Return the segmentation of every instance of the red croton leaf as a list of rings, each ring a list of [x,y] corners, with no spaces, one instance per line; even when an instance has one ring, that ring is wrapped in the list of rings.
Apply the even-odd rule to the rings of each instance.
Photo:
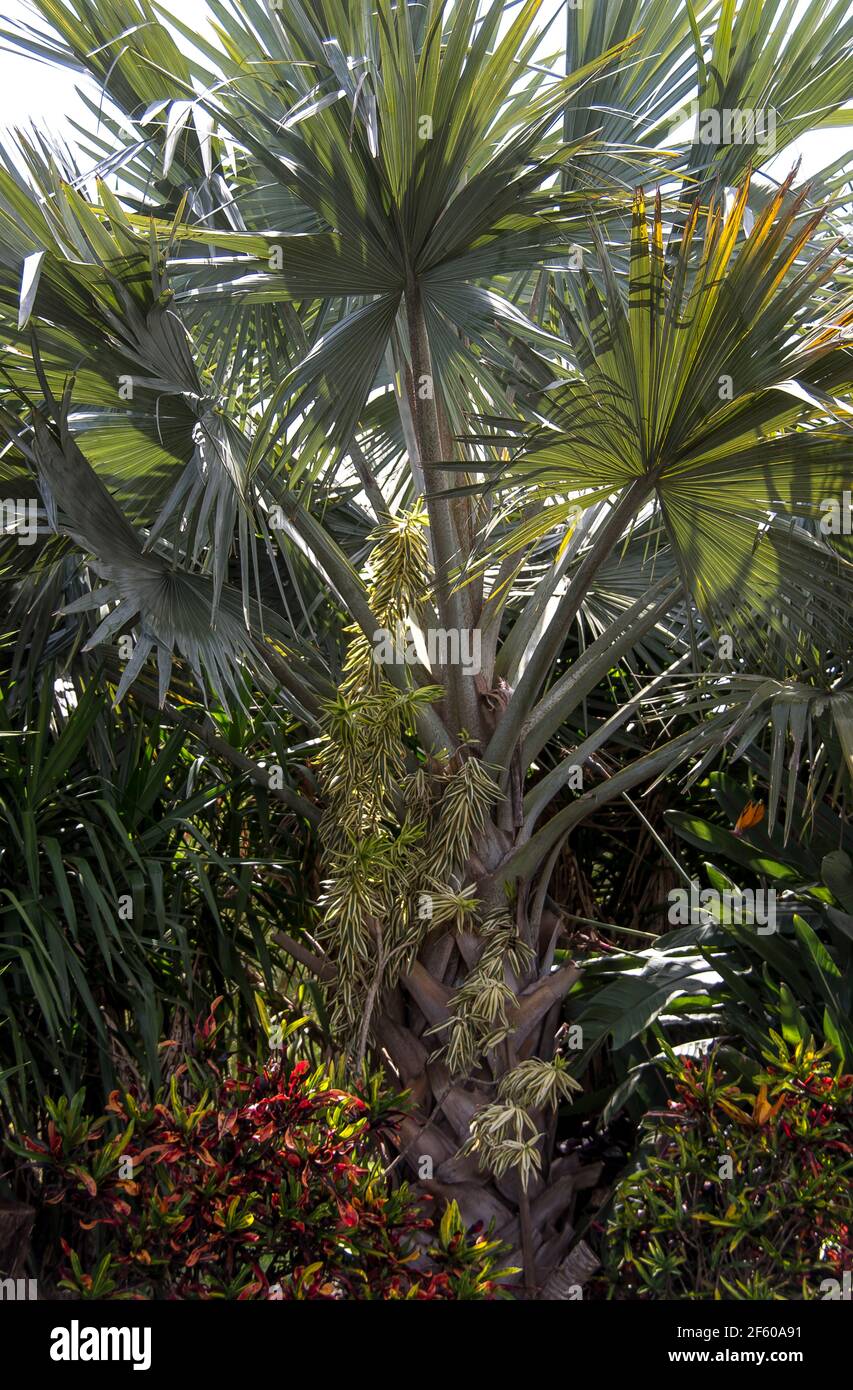
[[[339,1199],[337,1203],[340,1218],[344,1226],[348,1228],[354,1228],[358,1226],[359,1222],[358,1214],[352,1204]]]
[[[69,1171],[76,1176],[87,1192],[92,1197],[96,1196],[98,1191],[97,1183],[91,1174],[78,1165],[69,1165]]]

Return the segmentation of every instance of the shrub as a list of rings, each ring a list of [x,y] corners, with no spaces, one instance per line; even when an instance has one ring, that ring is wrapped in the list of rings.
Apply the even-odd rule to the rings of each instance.
[[[212,753],[187,730],[161,728],[160,719],[111,706],[109,690],[94,678],[67,686],[63,711],[58,711],[50,672],[28,699],[16,685],[6,690],[3,669],[9,654],[0,638],[0,1126],[22,1133],[37,1125],[47,1091],[71,1096],[85,1087],[87,1108],[98,1108],[106,1091],[138,1079],[161,1083],[158,1038],[189,1025],[212,997],[227,990],[236,1003],[229,1020],[234,1045],[252,1053],[263,1035],[254,993],[259,986],[274,1007],[282,974],[276,929],[285,910],[291,934],[299,936],[307,915],[299,862],[309,854],[292,820],[271,818],[265,798],[234,782],[228,759]],[[251,753],[255,726],[220,720],[217,727]],[[261,858],[250,848],[262,844],[267,857]]]
[[[828,1047],[816,1052],[813,1041],[800,1041],[793,1050],[775,1032],[770,1035],[772,1046],[762,1053],[766,1067],[755,1072],[746,1089],[726,1078],[712,1053],[698,1061],[670,1056],[665,1068],[675,1080],[679,1099],[668,1103],[668,1110],[646,1116],[647,1147],[640,1167],[620,1181],[605,1233],[603,1263],[609,1297],[628,1299],[811,1299],[831,1296],[853,1265],[853,1186],[853,1077],[832,1069]]]
[[[437,1226],[406,1186],[391,1189],[383,1174],[377,1137],[395,1118],[389,1102],[372,1094],[371,1101],[336,1088],[323,1070],[277,1058],[263,1067],[224,1076],[214,1057],[218,1027],[213,1012],[197,1031],[195,1054],[184,1056],[153,1104],[131,1093],[112,1092],[104,1116],[94,1122],[83,1113],[83,1094],[51,1103],[46,1142],[27,1138],[24,1150],[42,1167],[44,1204],[62,1204],[58,1286],[77,1298],[258,1299],[481,1299],[496,1293],[493,1260],[499,1246],[480,1233],[466,1234],[454,1203]]]

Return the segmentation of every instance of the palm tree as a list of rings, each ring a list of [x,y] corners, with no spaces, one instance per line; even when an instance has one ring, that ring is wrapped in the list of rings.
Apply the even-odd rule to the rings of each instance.
[[[781,3],[673,5],[651,0],[569,9],[565,34],[541,17],[542,3],[211,0],[212,30],[201,36],[149,0],[36,0],[44,24],[6,28],[8,44],[93,76],[102,92],[73,154],[39,134],[20,134],[0,173],[0,228],[6,491],[41,501],[45,535],[25,551],[8,538],[3,558],[25,626],[17,659],[38,660],[45,643],[73,669],[100,649],[117,695],[158,703],[166,721],[183,718],[174,685],[191,674],[223,710],[272,696],[300,720],[314,753],[301,779],[287,766],[274,785],[292,812],[317,829],[325,876],[318,939],[279,933],[304,971],[323,982],[337,1034],[357,1068],[368,1054],[413,1094],[400,1157],[428,1192],[458,1203],[466,1222],[490,1221],[518,1253],[528,1293],[563,1298],[589,1268],[570,1221],[579,1172],[555,1147],[556,1111],[577,1090],[562,1006],[579,979],[550,880],[568,835],[599,807],[681,769],[696,776],[736,730],[760,740],[788,679],[821,688],[850,770],[849,617],[852,573],[847,539],[821,529],[822,502],[843,496],[848,457],[853,301],[836,242],[842,183],[832,167],[810,188],[755,175],[771,154],[765,143],[679,135],[674,109],[695,97],[696,113],[772,112],[775,152],[809,129],[847,120],[852,22],[827,0],[790,28]],[[670,690],[684,711],[674,736],[659,699]],[[260,782],[269,768],[230,748],[231,761]],[[228,755],[215,708],[201,731]],[[130,633],[136,641],[123,667],[114,646]]]

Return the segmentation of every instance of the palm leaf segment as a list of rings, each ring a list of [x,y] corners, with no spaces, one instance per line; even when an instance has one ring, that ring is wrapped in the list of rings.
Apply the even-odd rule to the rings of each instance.
[[[249,635],[245,598],[225,586],[227,562],[242,500],[248,513],[245,461],[249,443],[216,408],[197,372],[188,333],[174,309],[155,241],[142,246],[107,189],[101,189],[111,217],[109,232],[78,195],[63,187],[57,202],[63,213],[44,222],[41,233],[51,246],[39,265],[39,323],[30,357],[11,357],[9,375],[19,400],[29,405],[41,393],[48,408],[32,407],[31,428],[7,411],[5,424],[35,469],[51,522],[97,560],[96,570],[107,583],[66,606],[67,613],[114,604],[88,643],[93,646],[136,624],[140,634],[119,686],[119,699],[154,648],[159,658],[161,701],[168,686],[173,651],[183,656],[201,682],[202,669],[220,700],[241,689],[240,663],[248,658],[261,674],[265,667],[257,644]],[[139,425],[155,457],[121,506],[87,456],[113,458],[102,442],[118,420],[126,426],[128,413]],[[175,502],[168,501],[158,523],[141,536],[127,516],[155,506],[176,461],[184,462],[175,492],[182,503],[180,525],[175,525]],[[81,387],[90,409],[70,419],[71,397]],[[16,293],[12,275],[3,275],[2,292],[10,308]],[[127,476],[121,469],[106,476],[122,495]],[[191,572],[202,549],[207,560],[206,572]],[[171,521],[169,543],[154,544]],[[94,407],[97,429],[87,429]],[[85,455],[73,435],[86,445]]]
[[[322,2],[311,6],[289,5],[287,29],[276,36],[272,65],[288,86],[289,109],[282,116],[249,99],[242,79],[219,85],[204,103],[246,154],[312,213],[317,231],[270,231],[255,235],[182,225],[178,236],[218,246],[228,254],[197,265],[184,261],[184,295],[193,308],[233,302],[256,305],[336,298],[348,304],[305,361],[282,381],[270,404],[269,423],[281,427],[280,405],[298,396],[300,412],[312,404],[315,425],[344,446],[348,441],[396,329],[405,341],[405,327],[397,318],[404,296],[419,292],[427,314],[436,384],[451,411],[460,393],[456,375],[461,339],[477,344],[496,323],[536,335],[536,328],[500,290],[514,273],[528,274],[548,252],[564,255],[592,200],[613,207],[622,199],[588,189],[562,195],[553,178],[585,145],[545,140],[572,98],[594,72],[615,61],[624,43],[563,78],[530,62],[542,43],[541,0],[528,0],[501,36],[502,3],[492,4],[482,16],[477,0],[461,0],[450,8],[434,0],[422,7]],[[475,282],[488,277],[489,291]]]
[[[801,216],[807,189],[789,198],[790,179],[766,205],[748,237],[742,233],[749,184],[745,181],[728,213],[713,203],[698,245],[699,207],[695,205],[668,265],[659,196],[650,222],[642,189],[635,198],[627,304],[602,242],[603,289],[583,266],[564,300],[554,302],[576,366],[535,402],[543,424],[531,427],[512,466],[501,465],[501,481],[544,498],[636,486],[639,498],[659,504],[684,579],[714,629],[737,630],[744,644],[759,642],[769,626],[788,649],[818,638],[833,640],[849,603],[851,572],[816,526],[791,525],[792,520],[818,518],[823,499],[841,496],[849,470],[849,394],[853,380],[853,362],[844,328],[853,320],[853,299],[821,291],[834,269],[833,243],[802,259],[821,215]],[[824,602],[805,605],[803,577],[807,573],[824,587]],[[553,525],[554,511],[544,511],[541,527]]]

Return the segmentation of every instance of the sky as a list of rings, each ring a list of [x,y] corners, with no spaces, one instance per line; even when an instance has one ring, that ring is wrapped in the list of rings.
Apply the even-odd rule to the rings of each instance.
[[[46,125],[54,132],[73,138],[73,132],[68,125],[68,115],[83,110],[74,90],[80,80],[74,73],[61,69],[51,69],[24,56],[0,51],[0,133],[18,125],[27,125],[34,119]],[[789,148],[770,165],[770,172],[783,178],[797,157],[802,156],[801,176],[806,177],[841,156],[850,146],[850,130],[816,131]],[[207,12],[205,0],[170,0],[169,8],[184,22],[203,27]],[[26,0],[3,0],[3,19],[30,18]],[[542,12],[547,15],[561,7],[561,0],[547,0]],[[810,0],[800,0],[799,12]],[[598,3],[616,3],[616,0],[597,0]]]

